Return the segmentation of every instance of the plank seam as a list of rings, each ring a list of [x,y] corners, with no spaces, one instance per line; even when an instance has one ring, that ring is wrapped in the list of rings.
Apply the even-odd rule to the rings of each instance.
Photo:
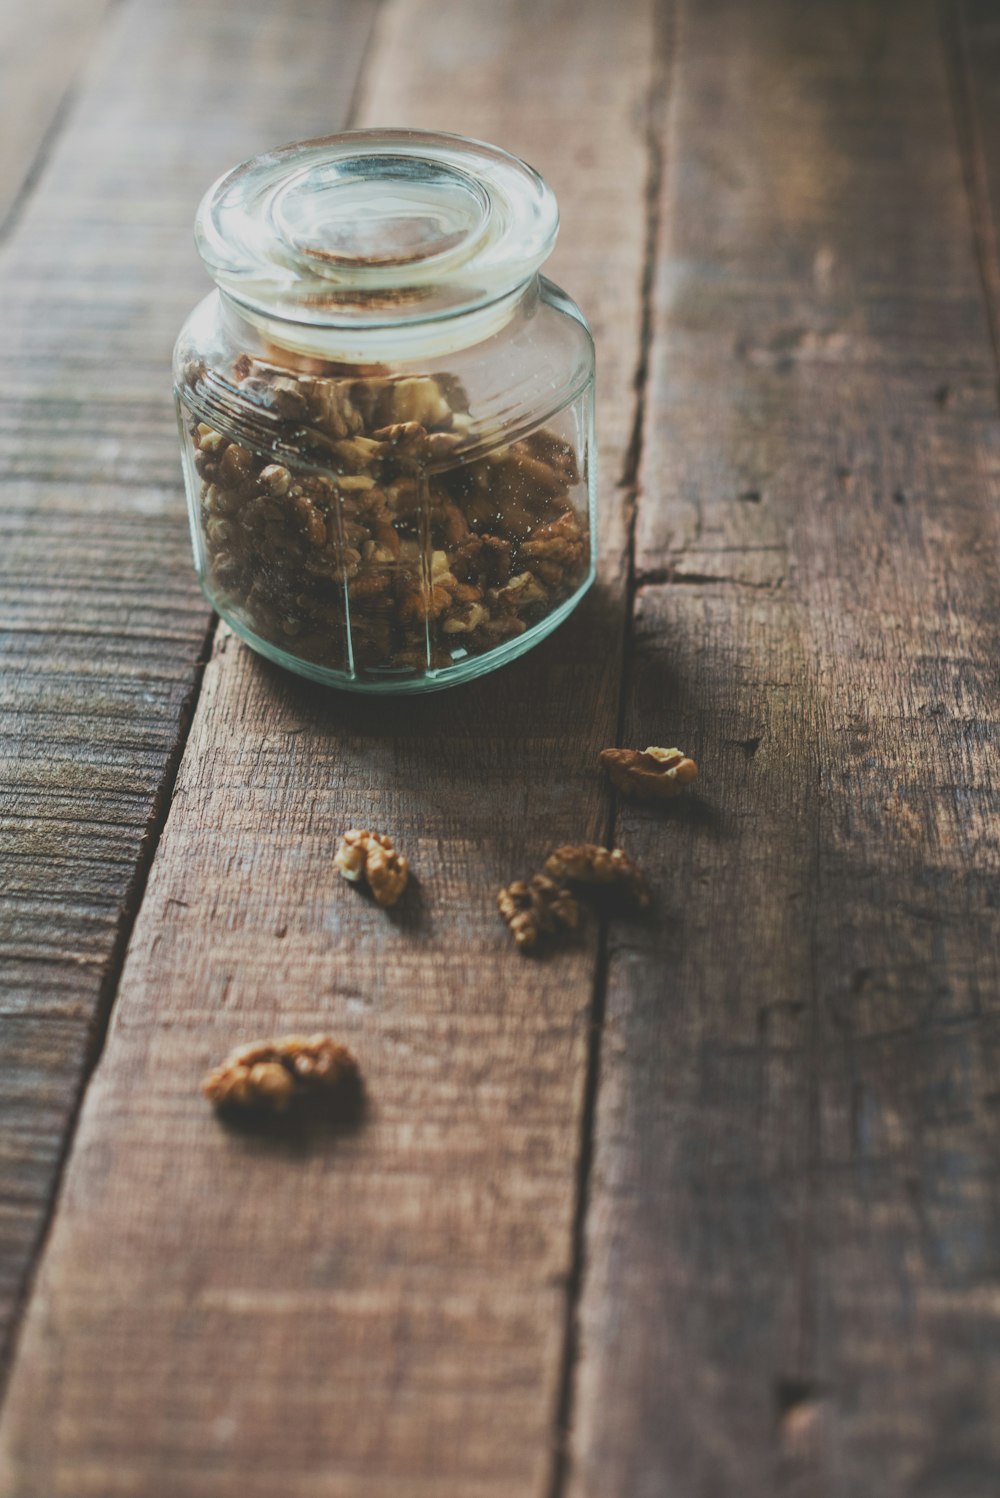
[[[663,128],[673,62],[676,8],[672,0],[656,0],[654,11],[654,61],[645,114],[647,168],[644,198],[645,236],[640,294],[641,313],[638,356],[633,383],[634,409],[632,428],[617,487],[626,510],[626,579],[616,719],[616,742],[621,743],[628,695],[626,690],[633,639],[633,615],[637,592],[635,541],[640,467],[644,441],[648,383],[653,335],[655,276],[662,230],[661,198],[666,158]],[[576,1378],[581,1349],[580,1308],[586,1272],[586,1227],[589,1210],[609,966],[610,920],[602,918],[588,1021],[587,1056],[576,1175],[576,1190],[571,1243],[571,1262],[567,1285],[562,1359],[558,1389],[551,1473],[547,1498],[565,1498],[571,1473],[570,1450]],[[618,812],[618,795],[610,791],[604,837],[606,845],[613,844]]]
[[[25,1317],[56,1214],[62,1184],[88,1087],[103,1052],[131,935],[140,910],[155,855],[169,812],[174,788],[195,713],[218,619],[213,613],[208,625],[189,690],[181,705],[176,742],[164,766],[163,776],[153,799],[141,843],[141,851],[119,908],[116,932],[89,1028],[85,1055],[54,1171],[47,1205],[25,1273],[15,1295],[6,1344],[0,1348],[0,1406],[2,1410]]]
[[[80,94],[82,82],[100,38],[114,21],[116,12],[123,6],[124,0],[110,0],[100,26],[95,33],[86,56],[81,59],[76,72],[66,86],[49,123],[42,134],[30,163],[0,225],[0,246],[4,245],[11,237],[19,224],[41,180]]]
[[[36,190],[58,142],[62,135],[78,94],[79,82],[75,80],[68,85],[56,107],[51,120],[43,132],[28,168],[11,202],[0,228],[0,244],[6,243],[18,226]]]
[[[983,291],[989,332],[998,379],[998,398],[1000,394],[1000,247],[990,209],[983,142],[979,131],[973,95],[974,87],[970,64],[964,0],[942,6],[942,23],[945,65],[963,182],[968,207],[973,254]]]

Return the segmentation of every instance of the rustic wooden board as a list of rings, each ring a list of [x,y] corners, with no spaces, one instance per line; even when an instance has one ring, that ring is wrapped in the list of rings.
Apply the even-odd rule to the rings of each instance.
[[[678,16],[636,547],[637,590],[624,736],[628,743],[679,743],[703,763],[700,794],[660,814],[624,807],[618,833],[659,882],[660,917],[641,933],[613,930],[589,1214],[571,1492],[580,1498],[911,1494],[926,1498],[998,1492],[1000,1137],[997,1132],[999,807],[996,768],[1000,459],[996,377],[948,86],[945,43],[934,4],[800,6],[793,0],[689,0]]]
[[[624,596],[625,514],[642,320],[646,111],[653,65],[651,4],[613,11],[598,0],[481,6],[402,0],[387,7],[367,73],[361,117],[491,136],[536,161],[561,195],[564,229],[556,269],[591,314],[600,339],[604,552],[601,588],[552,642],[488,682],[420,702],[375,706],[306,687],[255,660],[224,630],[218,638],[124,972],[106,1050],[88,1091],[62,1197],[13,1372],[3,1432],[4,1479],[19,1498],[156,1498],[431,1495],[435,1498],[541,1498],[549,1489],[562,1380],[568,1285],[573,1273],[576,1180],[597,933],[549,961],[528,962],[514,951],[494,909],[497,884],[534,866],[552,842],[602,832],[609,812],[594,761],[615,730]],[[340,1137],[273,1140],[226,1133],[196,1095],[202,1070],[235,1042],[265,1032],[329,1027],[358,1052],[370,1098],[363,1126]],[[385,915],[332,875],[337,832],[368,821],[392,831],[412,859],[418,884],[396,915]]]
[[[353,2],[337,11],[300,0],[276,14],[270,5],[134,0],[110,19],[83,87],[0,260],[0,498],[0,805],[5,829],[0,851],[0,1355],[44,1224],[80,1084],[117,980],[122,944],[145,875],[148,840],[161,824],[211,616],[193,581],[180,485],[169,381],[170,350],[179,322],[207,284],[191,247],[190,223],[201,192],[214,175],[241,154],[297,133],[315,133],[344,117],[374,7]]]
[[[5,0],[0,7],[0,140],[4,144],[0,159],[0,233],[3,232],[33,174],[38,172],[44,163],[46,142],[57,132],[60,112],[67,108],[74,83],[101,28],[109,0],[36,0],[30,6],[18,0]]]
[[[1000,349],[1000,9],[994,0],[956,0],[948,9],[955,101],[965,149],[967,176],[976,233],[976,246],[989,302],[996,346]]]

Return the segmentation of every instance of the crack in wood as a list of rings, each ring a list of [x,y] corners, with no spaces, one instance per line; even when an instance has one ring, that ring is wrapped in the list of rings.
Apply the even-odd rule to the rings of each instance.
[[[641,333],[634,380],[635,408],[632,431],[618,488],[624,493],[627,516],[626,540],[625,625],[622,635],[616,741],[621,743],[627,697],[626,686],[637,588],[635,542],[639,474],[643,452],[650,356],[653,337],[653,307],[657,254],[662,232],[661,205],[666,152],[663,129],[673,58],[674,0],[654,0],[655,58],[646,109],[645,241],[641,282]],[[572,1429],[576,1371],[580,1350],[579,1312],[586,1269],[586,1235],[595,1139],[609,964],[610,924],[606,915],[602,919],[590,1010],[589,1039],[578,1157],[571,1268],[567,1284],[562,1366],[555,1422],[553,1458],[547,1498],[565,1498],[571,1474],[569,1437]],[[617,795],[610,791],[604,838],[606,846],[613,845],[617,813]]]

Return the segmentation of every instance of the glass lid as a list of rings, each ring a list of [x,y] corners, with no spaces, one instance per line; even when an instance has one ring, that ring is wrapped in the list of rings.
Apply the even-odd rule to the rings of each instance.
[[[457,136],[405,130],[352,131],[287,146],[246,161],[222,177],[207,193],[197,213],[195,232],[200,255],[217,283],[244,306],[272,316],[322,326],[353,324],[385,326],[455,315],[499,299],[531,277],[551,251],[559,225],[556,199],[541,177],[523,161],[491,145]]]

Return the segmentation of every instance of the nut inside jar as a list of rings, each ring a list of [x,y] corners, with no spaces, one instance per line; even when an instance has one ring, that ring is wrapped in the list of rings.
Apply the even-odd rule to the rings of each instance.
[[[323,668],[355,676],[439,672],[526,635],[576,593],[589,575],[590,549],[586,481],[580,470],[573,417],[569,412],[524,435],[491,443],[476,429],[461,382],[450,374],[401,375],[379,366],[315,366],[300,372],[242,353],[226,373],[233,406],[259,414],[259,430],[244,421],[226,422],[220,400],[205,400],[204,365],[189,362],[180,392],[197,497],[196,524],[207,586],[222,612],[280,651]]]

